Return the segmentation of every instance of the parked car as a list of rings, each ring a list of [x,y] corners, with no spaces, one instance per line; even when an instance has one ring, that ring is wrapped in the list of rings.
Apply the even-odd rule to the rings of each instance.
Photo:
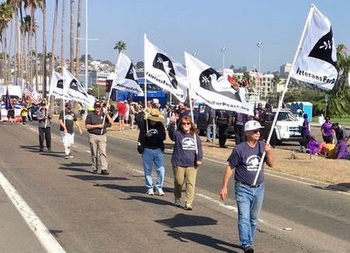
[[[292,141],[302,141],[301,130],[302,122],[301,122],[297,119],[296,115],[291,112],[290,110],[286,109],[281,109],[278,116],[275,128],[275,131],[272,137],[272,139],[276,141],[279,144],[283,142]],[[276,113],[276,110],[273,110],[274,113]]]
[[[38,105],[32,105],[30,109],[31,114],[32,118],[32,120],[37,120],[37,111],[39,110],[40,106]]]

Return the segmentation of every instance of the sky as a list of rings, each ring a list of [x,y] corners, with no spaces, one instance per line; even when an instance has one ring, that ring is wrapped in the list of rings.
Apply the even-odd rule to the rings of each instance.
[[[260,49],[261,59],[261,71],[277,71],[281,65],[287,62],[292,62],[310,6],[312,3],[331,20],[336,44],[341,43],[350,47],[350,0],[317,0],[313,1],[305,0],[210,0],[88,0],[88,18],[89,38],[98,39],[89,41],[89,54],[95,59],[109,60],[115,64],[117,57],[117,51],[113,49],[116,42],[122,40],[127,44],[127,50],[123,52],[135,62],[143,60],[143,38],[145,33],[151,42],[168,53],[172,58],[179,62],[184,63],[184,51],[191,53],[196,53],[196,57],[214,68],[221,69],[223,64],[221,49],[226,47],[224,64],[226,69],[232,65],[236,67],[245,66],[250,70],[258,67],[258,52],[257,41],[263,41]],[[48,0],[48,24],[49,38],[48,51],[51,51],[51,30],[54,1]],[[69,17],[69,4],[66,0],[66,55],[68,59],[69,43],[68,21]],[[82,27],[82,36],[85,36],[85,0],[83,0]],[[85,44],[82,40],[81,47],[81,54],[85,54]]]

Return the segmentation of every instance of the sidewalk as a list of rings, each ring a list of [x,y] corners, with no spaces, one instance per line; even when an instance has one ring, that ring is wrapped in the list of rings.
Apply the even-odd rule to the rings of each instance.
[[[21,253],[25,252],[28,253],[36,253],[45,252],[45,251],[33,233],[25,222],[22,216],[21,216],[4,191],[0,187],[0,217],[2,217],[0,220],[0,247],[2,250],[2,252]]]

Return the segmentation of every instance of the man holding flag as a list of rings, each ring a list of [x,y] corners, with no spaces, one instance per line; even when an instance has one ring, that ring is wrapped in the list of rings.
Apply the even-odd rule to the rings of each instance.
[[[246,137],[246,141],[239,144],[232,152],[228,160],[229,164],[226,169],[223,179],[222,187],[220,193],[220,197],[223,201],[227,196],[228,191],[227,188],[229,180],[235,170],[234,179],[235,177],[235,198],[237,203],[238,213],[238,228],[241,245],[245,253],[254,253],[254,238],[257,226],[260,211],[262,206],[264,195],[264,180],[263,169],[259,176],[257,184],[254,184],[254,179],[258,169],[261,160],[262,154],[265,151],[267,155],[265,161],[269,167],[273,167],[274,161],[270,145],[260,141],[260,130],[263,128],[258,121],[250,120],[245,124],[244,129]]]

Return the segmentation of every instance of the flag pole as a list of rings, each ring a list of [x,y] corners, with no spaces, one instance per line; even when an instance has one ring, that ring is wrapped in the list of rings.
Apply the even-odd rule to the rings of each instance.
[[[190,105],[191,117],[193,124],[195,124],[194,120],[194,116],[192,103],[191,90],[191,82],[192,81],[188,80],[189,86],[188,91],[189,101]],[[197,142],[196,133],[194,133],[194,137],[195,149],[196,155],[198,155],[198,149]],[[187,77],[191,75],[189,75],[189,70],[190,69],[186,68],[187,73]]]
[[[274,117],[273,121],[266,143],[269,143],[271,139],[277,120],[284,98],[286,91],[287,91],[291,76],[291,74],[294,68],[296,61],[298,55],[300,51],[302,43],[304,39],[307,27],[311,19],[314,9],[314,4],[311,4],[310,10],[303,29],[302,33],[296,52],[292,63],[291,70],[288,75],[288,77],[283,91],[280,99],[278,105],[277,111]],[[264,160],[266,156],[266,152],[264,151],[262,155],[256,175],[254,180],[253,185],[256,185],[257,180],[261,171]]]
[[[195,126],[194,116],[192,103],[191,92],[190,93],[191,89],[191,85],[189,81],[189,86],[188,93],[190,106],[191,116],[192,121]],[[197,142],[196,131],[194,134],[195,151],[196,155],[198,155],[198,149]]]
[[[146,33],[145,35],[144,33],[144,95],[145,111],[145,115],[146,117],[147,109],[147,85],[146,66],[145,61],[146,63],[146,49],[145,44],[147,37]],[[148,120],[146,120],[146,132],[148,132]]]

